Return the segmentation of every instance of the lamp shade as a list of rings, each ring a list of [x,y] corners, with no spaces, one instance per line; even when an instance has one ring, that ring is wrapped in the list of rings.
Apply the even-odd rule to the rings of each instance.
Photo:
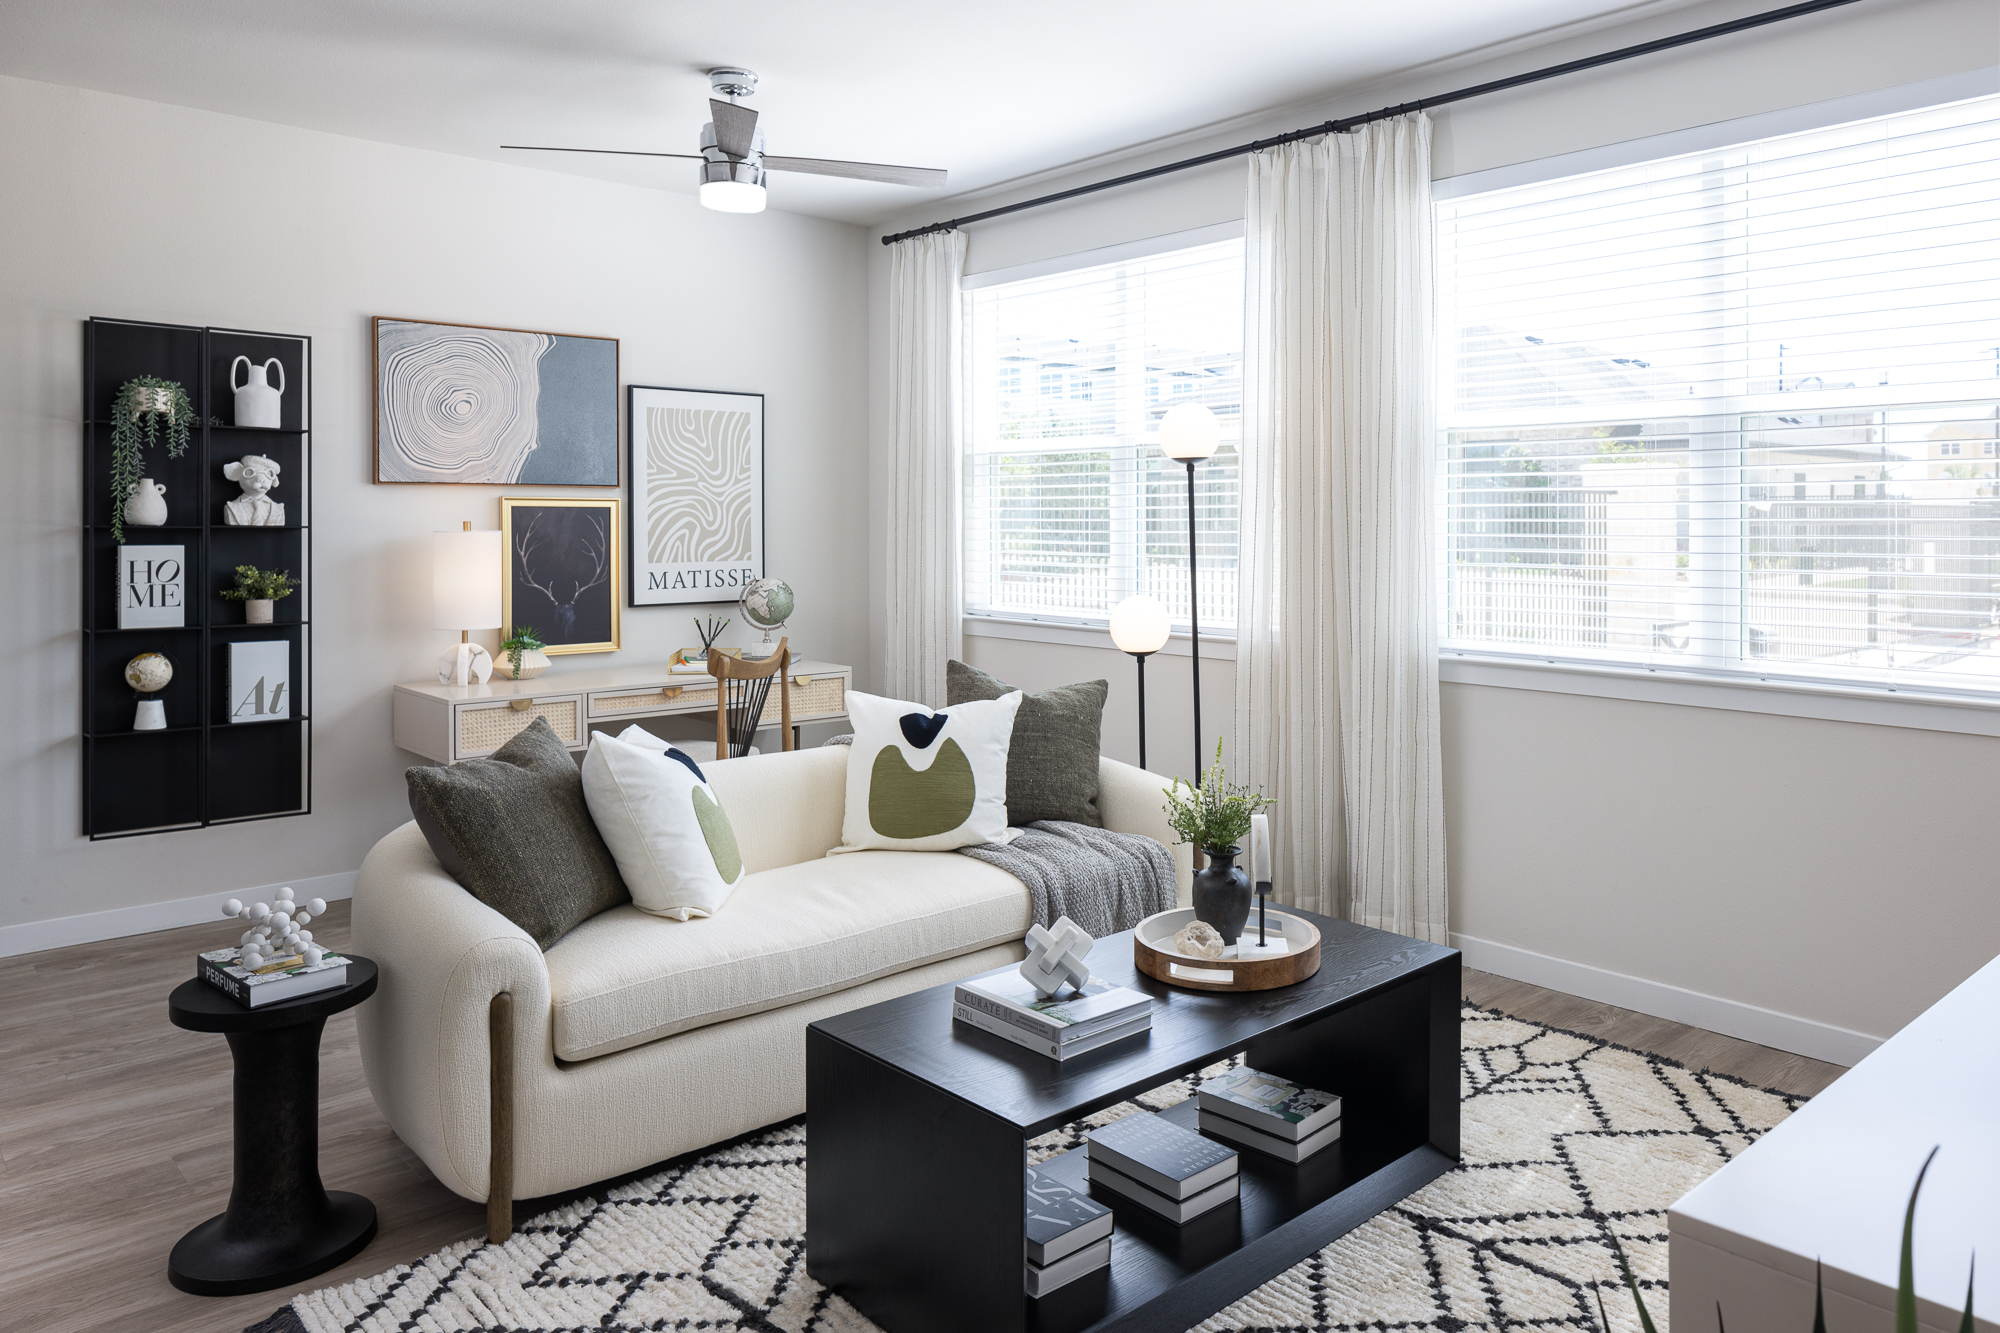
[[[502,534],[499,530],[480,531],[436,531],[433,536],[433,623],[435,629],[463,631],[500,628],[502,624],[501,576]]]
[[[1124,600],[1114,609],[1110,622],[1110,633],[1117,648],[1127,653],[1148,654],[1159,651],[1166,643],[1170,633],[1170,621],[1165,607],[1154,598],[1144,595],[1135,595]]]
[[[1184,462],[1205,459],[1215,455],[1220,439],[1220,422],[1208,406],[1192,403],[1183,403],[1172,408],[1164,416],[1160,424],[1159,441],[1163,453],[1171,459]]]

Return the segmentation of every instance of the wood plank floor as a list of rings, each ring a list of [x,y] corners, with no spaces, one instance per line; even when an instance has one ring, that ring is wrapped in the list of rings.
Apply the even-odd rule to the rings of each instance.
[[[230,1184],[232,1068],[223,1040],[171,1027],[166,1018],[166,994],[192,973],[194,953],[220,945],[231,932],[218,923],[0,960],[0,1218],[0,1328],[55,1333],[235,1333],[272,1312],[293,1294],[285,1290],[238,1298],[201,1298],[178,1292],[165,1279],[165,1256],[181,1233],[225,1207]],[[329,1020],[322,1048],[322,1173],[328,1187],[359,1192],[377,1203],[381,1229],[376,1240],[355,1259],[309,1284],[329,1285],[378,1272],[482,1231],[483,1208],[449,1193],[394,1136],[366,1091],[352,1011]],[[1794,1093],[1814,1095],[1842,1071],[1838,1067],[1487,974],[1466,972],[1465,994],[1473,1002]],[[348,904],[339,902],[314,928],[335,949],[347,945]]]

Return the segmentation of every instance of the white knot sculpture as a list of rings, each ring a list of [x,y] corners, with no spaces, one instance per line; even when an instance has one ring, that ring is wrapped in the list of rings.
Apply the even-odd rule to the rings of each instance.
[[[1026,934],[1029,956],[1019,965],[1019,971],[1043,999],[1055,997],[1066,983],[1081,991],[1091,975],[1083,961],[1094,944],[1094,939],[1064,915],[1052,927],[1034,926]]]
[[[307,925],[327,910],[324,899],[316,897],[303,904],[296,903],[291,887],[278,888],[276,905],[256,903],[246,907],[239,899],[229,898],[222,906],[222,914],[252,923],[239,939],[239,965],[252,972],[274,964],[318,966],[326,953],[315,941]]]

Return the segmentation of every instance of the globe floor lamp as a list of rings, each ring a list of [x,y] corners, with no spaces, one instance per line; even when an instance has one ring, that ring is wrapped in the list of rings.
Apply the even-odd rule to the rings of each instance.
[[[1191,634],[1191,667],[1195,761],[1191,783],[1199,784],[1205,750],[1200,715],[1199,652],[1195,470],[1197,463],[1213,456],[1220,442],[1220,422],[1207,406],[1185,402],[1170,409],[1161,420],[1159,439],[1161,450],[1168,458],[1186,465],[1188,486],[1189,572],[1189,603]]]
[[[1151,596],[1135,595],[1121,602],[1110,617],[1110,633],[1116,647],[1136,659],[1138,674],[1138,742],[1139,768],[1146,768],[1146,742],[1144,664],[1147,657],[1164,646],[1170,635],[1170,620],[1165,607]]]

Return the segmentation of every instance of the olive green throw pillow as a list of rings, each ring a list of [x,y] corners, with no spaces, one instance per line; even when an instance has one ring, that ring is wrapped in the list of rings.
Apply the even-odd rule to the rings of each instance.
[[[1108,693],[1108,683],[1102,679],[1024,695],[1014,723],[1007,761],[1007,806],[1009,823],[1018,827],[1040,820],[1062,820],[1102,828],[1098,805],[1101,720]],[[998,698],[1016,689],[979,669],[955,660],[947,662],[947,707],[964,702]]]
[[[544,951],[584,920],[630,900],[616,863],[591,818],[577,765],[545,719],[539,717],[491,755],[450,766],[414,766],[405,772],[412,812],[441,866],[475,897],[523,929]]]

